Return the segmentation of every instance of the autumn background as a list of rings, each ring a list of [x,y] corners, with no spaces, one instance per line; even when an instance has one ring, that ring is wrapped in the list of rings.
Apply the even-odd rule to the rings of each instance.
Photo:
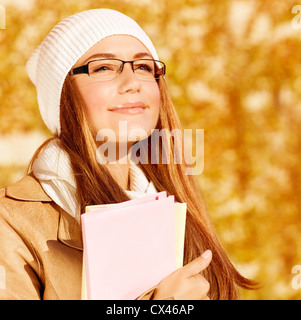
[[[293,28],[292,20],[297,14],[291,11],[298,1],[247,0],[243,1],[191,0],[122,0],[116,1],[76,0],[0,0],[6,11],[6,28],[0,31],[0,188],[16,181],[24,174],[25,167],[36,148],[50,135],[39,114],[34,86],[27,77],[24,65],[31,53],[56,23],[70,15],[83,10],[102,7],[116,9],[134,18],[151,38],[161,58],[167,65],[166,81],[184,128],[205,130],[205,165],[203,173],[197,177],[206,197],[207,203],[220,238],[232,261],[244,275],[260,281],[263,288],[253,292],[242,291],[241,299],[301,299],[301,287],[294,290],[292,268],[296,265],[301,265],[301,129],[301,29]]]

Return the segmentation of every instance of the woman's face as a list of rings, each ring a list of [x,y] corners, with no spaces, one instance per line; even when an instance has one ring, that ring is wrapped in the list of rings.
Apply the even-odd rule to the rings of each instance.
[[[90,124],[95,132],[99,134],[101,129],[110,129],[115,133],[117,142],[125,142],[134,143],[137,139],[130,136],[130,133],[141,131],[140,139],[145,138],[151,134],[151,129],[155,128],[159,117],[160,99],[160,94],[158,85],[155,79],[150,81],[139,80],[133,71],[130,63],[125,63],[122,71],[115,79],[107,81],[100,81],[85,74],[73,75],[73,80],[79,91],[84,101],[86,113]],[[126,35],[115,35],[106,38],[97,43],[78,60],[74,67],[77,67],[85,64],[92,60],[104,58],[115,58],[123,60],[133,60],[139,58],[147,58],[152,59],[152,57],[144,45],[134,37]],[[120,121],[124,122],[119,128]]]

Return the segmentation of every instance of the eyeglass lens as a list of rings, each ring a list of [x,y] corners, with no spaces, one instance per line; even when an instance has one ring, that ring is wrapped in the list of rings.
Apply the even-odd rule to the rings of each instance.
[[[89,73],[90,77],[96,78],[100,80],[113,80],[118,74],[122,72],[123,61],[111,59],[108,60],[103,59],[99,60],[94,60],[89,63]],[[139,59],[132,62],[133,70],[138,78],[142,80],[152,80],[156,78],[156,70],[163,68],[163,64],[161,62],[159,67],[157,66],[155,61],[150,59]]]

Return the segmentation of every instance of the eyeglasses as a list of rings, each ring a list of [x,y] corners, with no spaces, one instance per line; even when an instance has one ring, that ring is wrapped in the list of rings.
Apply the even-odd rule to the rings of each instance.
[[[74,75],[84,73],[88,74],[91,77],[101,81],[107,81],[115,79],[118,75],[122,73],[125,63],[130,63],[133,71],[139,80],[151,81],[165,75],[166,71],[166,66],[162,61],[151,59],[138,59],[130,61],[126,61],[118,59],[98,59],[96,60],[91,60],[85,65],[72,69],[69,73],[69,75]]]

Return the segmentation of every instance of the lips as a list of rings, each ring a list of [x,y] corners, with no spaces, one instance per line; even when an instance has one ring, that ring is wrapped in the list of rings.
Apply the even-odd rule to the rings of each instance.
[[[145,104],[145,103],[139,101],[137,102],[125,102],[127,103],[117,105],[108,109],[110,111],[119,113],[134,114],[142,113],[148,108]]]

